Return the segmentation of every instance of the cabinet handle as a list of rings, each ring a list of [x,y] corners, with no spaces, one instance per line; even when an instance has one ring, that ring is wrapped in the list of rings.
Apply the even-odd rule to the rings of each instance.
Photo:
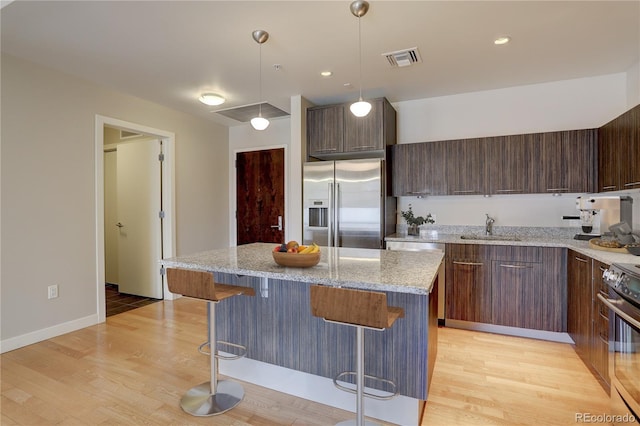
[[[501,267],[508,268],[517,269],[521,269],[532,268],[532,266],[530,265],[515,265],[503,264],[498,265]]]
[[[369,145],[365,146],[359,146],[351,148],[354,150],[363,150],[367,149],[376,148],[376,146],[374,145]]]
[[[482,266],[485,264],[481,262],[469,262],[453,261],[453,264],[461,265],[476,266]]]
[[[631,182],[633,183],[627,183],[623,185],[626,187],[628,187],[640,185],[640,182]]]
[[[408,191],[407,194],[410,195],[430,195],[430,192],[412,191]]]
[[[523,190],[521,189],[500,189],[495,191],[498,193],[506,193],[519,192],[523,192]]]
[[[337,148],[328,148],[326,149],[318,149],[313,151],[316,152],[321,153],[324,152],[334,152],[338,150]]]
[[[569,188],[547,188],[546,190],[549,192],[569,191]]]
[[[457,194],[465,194],[478,193],[478,191],[476,190],[455,190],[454,193]]]
[[[607,186],[604,186],[603,185],[602,190],[607,190],[616,189],[617,187],[617,185],[611,185]]]
[[[575,259],[579,261],[584,263],[588,263],[588,260],[586,259],[580,258],[576,256]]]

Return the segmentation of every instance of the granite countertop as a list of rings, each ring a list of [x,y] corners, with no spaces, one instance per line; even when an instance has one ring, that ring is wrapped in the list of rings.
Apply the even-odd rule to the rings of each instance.
[[[431,290],[444,256],[440,250],[424,252],[407,252],[367,249],[321,247],[321,259],[317,266],[306,268],[289,268],[276,264],[271,254],[274,244],[266,243],[255,243],[241,246],[219,249],[161,260],[160,263],[166,267],[193,269],[302,282],[383,291],[419,294],[428,294]]]
[[[563,228],[519,228],[513,227],[495,231],[494,236],[504,236],[508,238],[516,237],[519,241],[505,240],[462,239],[461,236],[470,234],[482,236],[483,234],[481,227],[469,228],[456,228],[450,227],[442,230],[430,229],[421,232],[421,236],[411,236],[401,232],[387,236],[385,240],[390,241],[443,243],[501,245],[522,246],[555,247],[568,248],[607,264],[616,263],[640,263],[640,257],[625,253],[620,253],[591,248],[588,241],[572,239],[576,230]]]

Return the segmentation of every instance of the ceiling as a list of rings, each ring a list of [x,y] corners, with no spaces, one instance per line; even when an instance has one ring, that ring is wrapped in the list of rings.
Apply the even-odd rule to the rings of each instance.
[[[259,103],[259,46],[251,37],[252,30],[263,29],[270,33],[270,39],[262,46],[262,99],[289,113],[290,96],[301,95],[317,105],[358,100],[358,21],[349,11],[349,1],[2,1],[0,32],[2,51],[153,102],[227,125],[240,124],[214,111]],[[361,19],[362,43],[362,85],[364,98],[385,96],[393,102],[624,72],[640,60],[640,0],[622,1],[370,1],[370,12]],[[407,67],[391,67],[383,53],[417,47],[423,62]],[[200,93],[207,91],[222,93],[228,101],[219,107],[208,107],[196,101]],[[513,40],[504,46],[493,45],[493,39],[506,34]],[[319,72],[330,69],[334,75],[324,79]]]

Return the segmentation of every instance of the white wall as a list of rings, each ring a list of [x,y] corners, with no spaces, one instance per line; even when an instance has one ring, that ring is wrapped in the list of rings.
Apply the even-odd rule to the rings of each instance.
[[[72,77],[4,54],[1,63],[2,156],[1,160],[2,246],[0,295],[2,350],[89,325],[97,320],[97,298],[98,284],[96,258],[95,123],[97,114],[176,133],[176,253],[183,254],[228,245],[228,165],[226,155],[228,148],[228,131],[225,127]],[[47,285],[58,284],[60,297],[47,301]]]
[[[630,72],[549,83],[402,102],[394,104],[398,114],[398,143],[410,143],[430,141],[590,128],[597,128],[629,109],[628,83],[634,70]],[[486,212],[496,219],[496,226],[522,226],[551,227],[574,226],[575,222],[562,221],[562,216],[575,214],[575,197],[580,194],[564,194],[558,197],[543,195],[499,195],[486,198],[482,196],[434,196],[419,199],[415,197],[399,197],[398,210],[406,210],[411,202],[416,213],[423,214],[430,212],[436,215],[438,225],[483,225]],[[637,218],[640,207],[640,199],[634,203],[634,213]]]

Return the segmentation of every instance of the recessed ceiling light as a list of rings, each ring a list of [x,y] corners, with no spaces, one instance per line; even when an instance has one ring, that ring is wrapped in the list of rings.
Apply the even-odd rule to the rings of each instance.
[[[225,98],[222,96],[218,94],[212,93],[204,93],[199,97],[199,101],[203,103],[204,104],[211,106],[215,106],[223,104],[225,102]]]
[[[333,73],[330,71],[323,71],[319,74],[323,77],[328,77],[332,76]]]
[[[511,39],[509,36],[502,36],[495,39],[494,42],[495,45],[503,45],[509,43]]]

